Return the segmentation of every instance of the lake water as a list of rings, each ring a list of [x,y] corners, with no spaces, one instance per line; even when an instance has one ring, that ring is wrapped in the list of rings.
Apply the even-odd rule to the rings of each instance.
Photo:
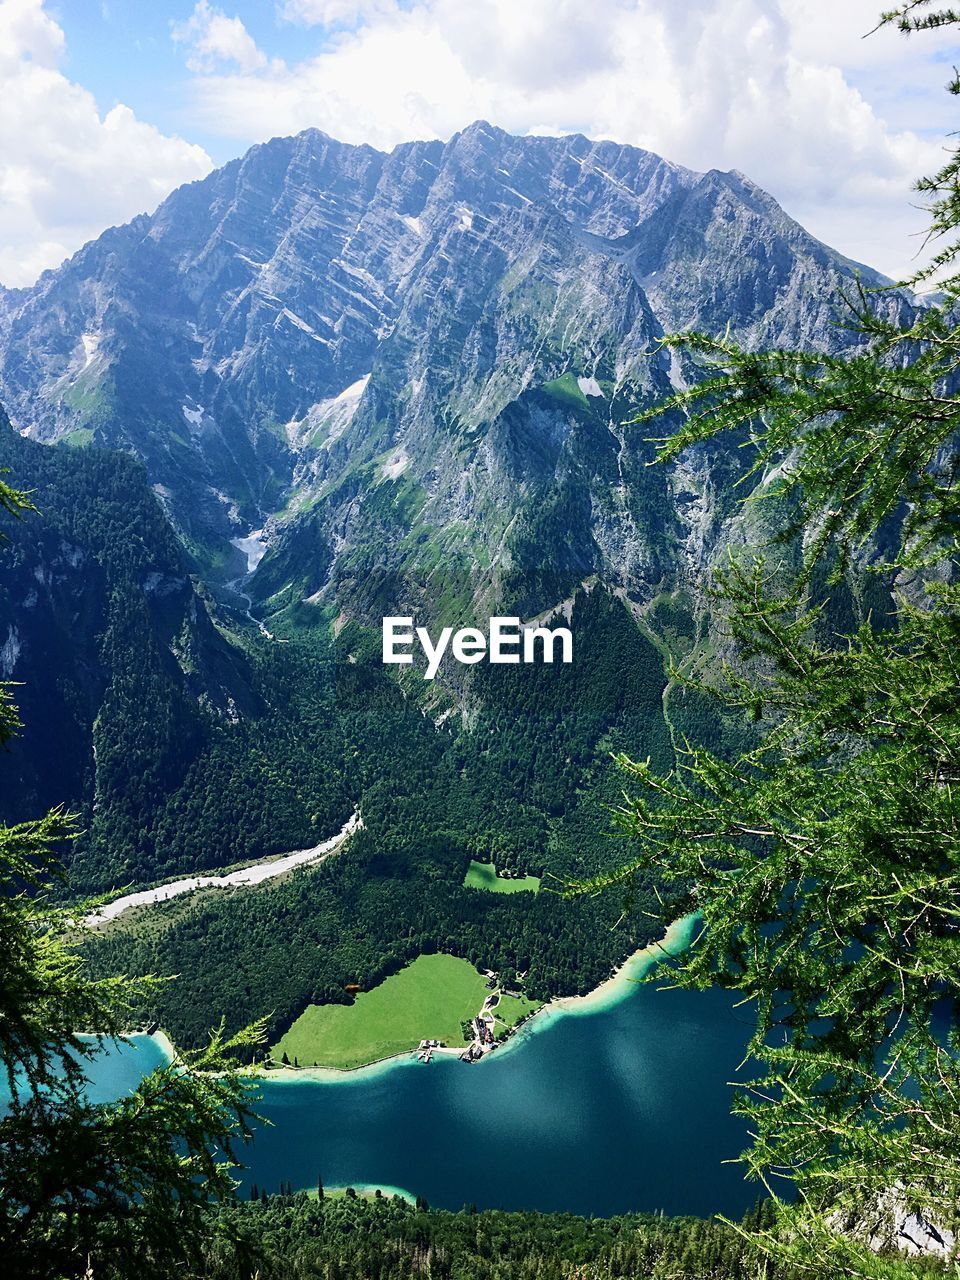
[[[746,1145],[745,1124],[729,1114],[733,1080],[751,1032],[743,1010],[733,1010],[733,999],[720,991],[687,992],[628,982],[605,1006],[540,1015],[509,1044],[478,1064],[466,1065],[455,1059],[402,1060],[335,1079],[267,1081],[258,1084],[258,1110],[273,1123],[257,1130],[242,1178],[274,1192],[287,1179],[297,1188],[314,1187],[319,1173],[326,1186],[371,1185],[403,1188],[425,1197],[433,1206],[557,1210],[603,1216],[631,1210],[740,1215],[756,1198],[756,1185],[743,1182],[739,1166],[727,1163]],[[92,1090],[99,1099],[129,1090],[139,1074],[164,1060],[156,1042],[140,1037],[104,1056],[92,1070]]]

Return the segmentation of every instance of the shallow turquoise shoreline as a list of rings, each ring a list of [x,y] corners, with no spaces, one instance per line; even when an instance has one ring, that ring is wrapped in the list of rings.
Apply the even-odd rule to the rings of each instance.
[[[410,1204],[416,1204],[416,1195],[403,1188],[381,1184],[359,1183],[348,1184],[361,1196],[368,1196],[373,1195],[379,1190],[384,1198],[399,1197]],[[347,1191],[347,1186],[334,1186],[325,1189],[328,1194]],[[308,1188],[300,1188],[300,1190],[308,1190]]]
[[[546,1004],[534,1014],[496,1050],[489,1060],[501,1059],[507,1054],[515,1052],[532,1036],[537,1035],[562,1018],[591,1016],[608,1011],[629,997],[644,978],[661,960],[680,954],[690,946],[699,932],[702,919],[697,912],[673,922],[667,929],[664,937],[631,955],[610,978],[585,996],[561,997]],[[425,1069],[410,1050],[358,1068],[344,1069],[315,1067],[295,1069],[279,1068],[252,1075],[250,1079],[273,1085],[298,1084],[359,1084],[401,1068]],[[174,1049],[166,1035],[161,1031],[149,1037],[161,1050],[166,1061],[172,1061]],[[458,1054],[437,1055],[433,1064],[458,1061]],[[484,1060],[471,1066],[473,1070],[482,1069]]]
[[[276,1081],[269,1073],[249,1076],[250,1101],[265,1125],[255,1124],[255,1143],[241,1155],[240,1195],[250,1195],[254,1183],[271,1194],[289,1185],[311,1191],[321,1176],[326,1189],[355,1187],[363,1195],[379,1186],[383,1195],[408,1188],[437,1207],[456,1210],[463,1205],[580,1213],[599,1216],[631,1211],[741,1215],[756,1196],[732,1162],[748,1140],[743,1122],[730,1114],[730,1081],[737,1078],[751,1030],[749,1011],[738,1010],[728,992],[677,990],[676,961],[668,961],[638,982],[653,958],[635,953],[617,974],[585,998],[558,1002],[528,1021],[515,1040],[472,1068],[417,1063],[415,1055],[320,1081],[295,1076]],[[91,1072],[91,1101],[107,1101],[129,1094],[143,1074],[169,1060],[155,1039],[140,1038],[118,1049],[110,1046]],[[677,951],[696,931],[695,921],[678,922],[655,955]]]

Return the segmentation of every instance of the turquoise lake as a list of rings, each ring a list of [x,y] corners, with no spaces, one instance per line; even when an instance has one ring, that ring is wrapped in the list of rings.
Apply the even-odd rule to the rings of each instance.
[[[745,1123],[730,1115],[731,1089],[751,1030],[744,1015],[722,991],[686,992],[632,983],[617,1003],[587,1012],[542,1014],[508,1046],[476,1065],[437,1059],[427,1065],[408,1059],[334,1079],[257,1083],[258,1109],[273,1125],[259,1128],[246,1154],[245,1188],[253,1181],[272,1192],[288,1179],[297,1188],[314,1188],[319,1174],[327,1187],[373,1185],[402,1188],[425,1197],[432,1206],[556,1210],[592,1215],[661,1210],[669,1214],[740,1214],[756,1200],[756,1185],[745,1183],[738,1165],[729,1163],[746,1144]],[[91,1095],[101,1100],[129,1090],[142,1072],[164,1060],[157,1043],[141,1037],[104,1055],[91,1070]]]

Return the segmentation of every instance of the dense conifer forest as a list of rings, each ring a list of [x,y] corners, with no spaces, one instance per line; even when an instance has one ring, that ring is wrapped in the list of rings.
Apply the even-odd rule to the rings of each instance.
[[[197,1279],[207,1280],[365,1280],[613,1280],[800,1280],[804,1272],[762,1257],[746,1234],[770,1227],[772,1210],[761,1204],[736,1226],[713,1220],[630,1215],[606,1219],[588,1219],[572,1215],[464,1210],[452,1214],[387,1196],[367,1199],[355,1194],[318,1201],[304,1194],[262,1194],[262,1200],[223,1208]],[[885,1280],[944,1275],[942,1265],[928,1260],[907,1262],[889,1257]]]

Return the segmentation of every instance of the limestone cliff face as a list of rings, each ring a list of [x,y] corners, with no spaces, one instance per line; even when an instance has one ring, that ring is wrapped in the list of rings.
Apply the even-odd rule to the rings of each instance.
[[[692,373],[655,350],[664,330],[727,327],[746,342],[835,347],[845,336],[832,323],[854,266],[810,236],[740,173],[694,173],[638,149],[582,138],[514,138],[480,121],[448,142],[409,143],[389,153],[342,144],[314,130],[255,147],[241,159],[170,196],[153,215],[109,231],[31,289],[0,294],[0,395],[19,430],[43,441],[100,442],[137,453],[179,532],[211,578],[235,576],[241,566],[229,543],[266,524],[270,548],[249,588],[264,608],[305,600],[375,614],[385,600],[417,600],[437,613],[483,598],[533,614],[591,575],[643,601],[665,587],[697,585],[725,526],[714,457],[693,458],[671,472],[649,469],[650,447],[627,422],[637,408]]]

